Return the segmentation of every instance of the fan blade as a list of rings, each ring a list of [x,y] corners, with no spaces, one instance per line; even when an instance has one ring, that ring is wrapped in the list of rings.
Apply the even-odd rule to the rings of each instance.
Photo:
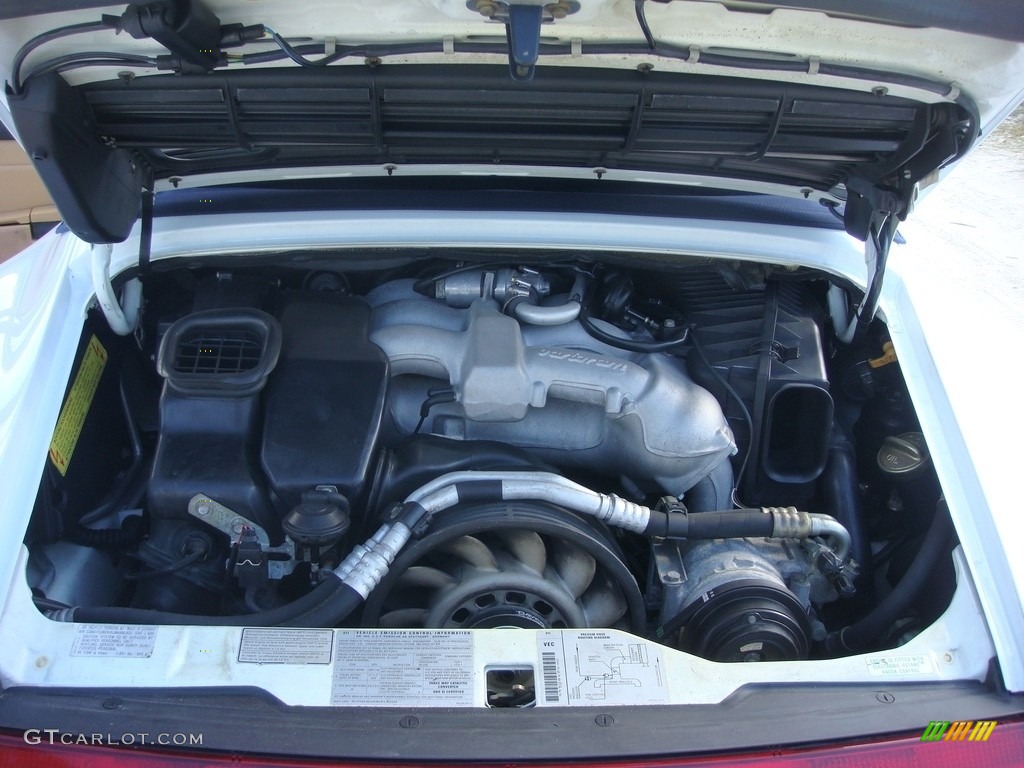
[[[555,570],[573,597],[578,599],[587,589],[593,581],[597,567],[596,561],[593,556],[576,546],[564,540],[559,539],[552,543],[552,559]]]
[[[425,566],[412,566],[403,572],[393,588],[417,588],[442,589],[453,585],[457,582],[452,576],[439,569]]]
[[[406,608],[392,611],[382,615],[378,620],[378,626],[382,628],[417,628],[424,627],[428,611],[424,608]]]
[[[626,601],[620,590],[603,572],[594,581],[591,586],[582,597],[583,610],[589,627],[610,627],[627,612],[627,605]]]
[[[493,533],[514,557],[523,564],[539,574],[543,574],[547,561],[547,550],[544,542],[537,532],[525,530],[501,530]]]
[[[476,537],[465,535],[444,544],[440,549],[445,552],[461,559],[482,570],[495,571],[499,569],[493,553],[485,544]]]

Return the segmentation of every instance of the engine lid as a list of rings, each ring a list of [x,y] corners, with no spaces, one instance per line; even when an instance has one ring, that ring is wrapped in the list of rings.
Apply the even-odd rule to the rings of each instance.
[[[299,174],[381,176],[414,170],[440,176],[485,173],[499,181],[504,175],[626,180],[801,195],[844,207],[847,231],[866,239],[878,212],[906,217],[919,188],[966,153],[980,133],[1007,113],[1024,93],[1024,21],[1010,0],[963,5],[947,1],[909,8],[902,2],[741,2],[691,2],[447,0],[315,3],[267,2],[243,6],[227,0],[157,0],[95,11],[65,0],[7,4],[0,39],[0,64],[7,79],[5,120],[20,137],[70,229],[89,242],[123,241],[139,215],[143,190],[188,184],[279,179]]]

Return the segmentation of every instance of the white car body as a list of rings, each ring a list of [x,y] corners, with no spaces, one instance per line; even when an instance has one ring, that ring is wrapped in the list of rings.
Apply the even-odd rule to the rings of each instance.
[[[1017,413],[1014,370],[979,371],[974,344],[1012,356],[1022,340],[1017,327],[1010,338],[975,314],[962,336],[951,335],[947,301],[928,279],[926,258],[910,244],[893,247],[878,305],[904,376],[958,535],[955,594],[946,612],[903,645],[836,658],[726,665],[607,628],[602,636],[607,643],[640,643],[662,664],[667,685],[647,684],[623,703],[655,705],[719,704],[751,684],[859,684],[881,690],[900,684],[992,680],[993,668],[1007,693],[1024,694],[1024,564],[1016,549],[1024,536],[1013,447],[1024,425]],[[54,426],[61,412],[88,310],[99,307],[114,324],[138,308],[119,307],[110,283],[138,267],[144,237],[138,221],[121,243],[89,245],[63,225],[0,267],[0,529],[6,532],[0,550],[0,688],[92,688],[100,689],[246,687],[263,690],[290,706],[351,706],[356,699],[338,695],[339,660],[329,652],[355,640],[362,629],[298,629],[313,649],[327,647],[329,662],[249,663],[242,626],[121,626],[121,650],[105,655],[84,653],[81,647],[104,636],[102,626],[54,621],[35,608],[26,574],[30,557],[21,535],[29,525]],[[863,242],[841,231],[786,225],[601,213],[384,209],[372,211],[289,211],[277,214],[238,213],[156,217],[148,249],[154,268],[191,258],[329,248],[560,251],[700,256],[720,263],[747,262],[818,270],[837,284],[867,290],[871,273]],[[587,45],[637,38],[632,1],[581,0],[579,13],[552,26],[561,40],[583,40],[580,56],[560,57],[557,65],[625,69],[652,63],[659,72],[708,74],[699,52],[754,49],[809,62],[807,71],[782,73],[724,68],[713,73],[867,91],[883,86],[892,95],[941,104],[966,93],[976,103],[983,136],[1024,97],[1024,45],[942,29],[888,26],[797,9],[754,14],[712,3],[647,3],[647,18],[659,41],[694,49],[691,61],[633,54],[586,57]],[[309,18],[318,18],[315,34],[347,43],[379,42],[384,29],[391,43],[481,35],[483,19],[459,0],[348,2],[289,4],[273,28],[287,38],[310,35]],[[467,668],[473,685],[456,706],[487,707],[484,681],[489,669],[538,667],[538,643],[559,633],[499,627],[469,632],[468,646],[443,646]],[[176,181],[156,180],[155,193],[266,180],[329,177],[384,179],[394,168],[357,166],[211,171]],[[608,180],[751,191],[836,202],[838,191],[754,180],[615,168],[602,170]],[[421,162],[407,172],[426,177],[589,179],[590,168]],[[7,66],[17,45],[51,27],[95,18],[94,9],[0,21],[0,68]],[[946,95],[905,84],[825,76],[818,71],[823,62],[900,73],[949,84]],[[154,42],[121,35],[112,43],[100,32],[52,44],[53,55],[102,45],[124,52],[152,51]],[[225,21],[258,24],[279,4],[223,2],[206,3]],[[501,55],[462,53],[451,51],[395,57],[393,64],[505,63]],[[418,692],[398,705],[368,693],[366,703],[428,709],[451,702]],[[71,84],[110,79],[117,67],[69,71]],[[588,633],[567,628],[558,642],[578,640]],[[66,557],[89,559],[70,544]],[[33,136],[19,137],[31,153]]]

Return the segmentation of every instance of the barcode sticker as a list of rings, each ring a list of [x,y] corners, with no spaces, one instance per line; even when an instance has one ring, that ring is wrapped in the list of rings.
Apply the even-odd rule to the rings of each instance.
[[[548,704],[557,704],[561,701],[560,697],[562,677],[559,667],[558,656],[553,650],[544,650],[541,654],[541,662],[544,698],[544,702]]]

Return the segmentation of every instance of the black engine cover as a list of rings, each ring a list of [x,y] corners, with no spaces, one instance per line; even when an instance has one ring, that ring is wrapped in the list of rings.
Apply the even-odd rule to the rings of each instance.
[[[381,430],[389,375],[387,358],[377,346],[368,341],[369,307],[359,299],[327,293],[297,292],[286,297],[280,319],[283,330],[282,356],[264,392],[265,417],[260,458],[267,480],[286,510],[300,503],[302,493],[319,485],[332,485],[355,503],[363,496]]]

